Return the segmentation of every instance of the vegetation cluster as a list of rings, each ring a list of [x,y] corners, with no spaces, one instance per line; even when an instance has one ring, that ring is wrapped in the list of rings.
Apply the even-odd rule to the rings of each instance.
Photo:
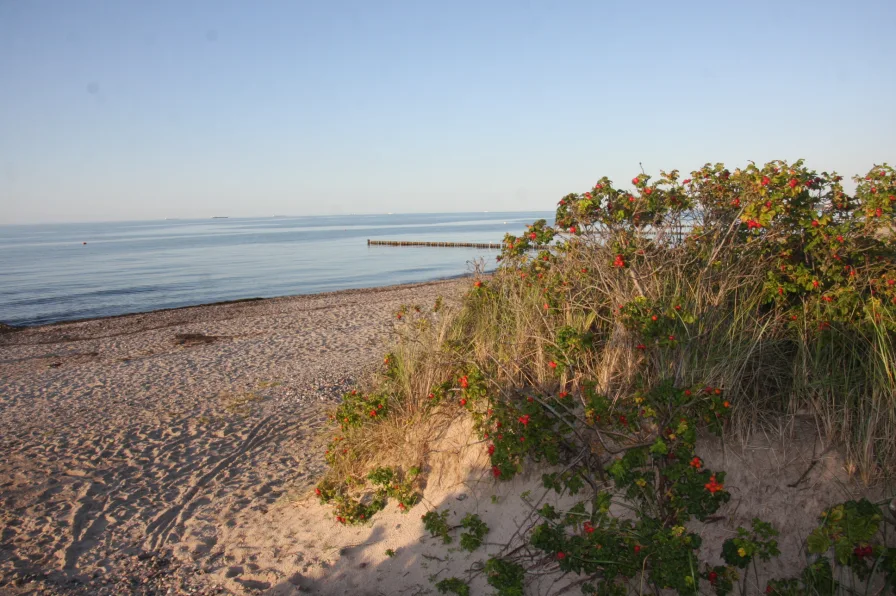
[[[820,512],[818,528],[806,539],[807,567],[761,586],[749,582],[750,568],[779,554],[775,528],[758,518],[722,546],[723,565],[711,565],[696,556],[702,541],[692,522],[715,517],[729,499],[724,470],[708,470],[696,447],[701,432],[736,437],[796,416],[812,419],[825,439],[842,446],[850,471],[869,484],[896,471],[896,351],[896,249],[893,224],[896,213],[896,172],[888,166],[875,166],[847,193],[841,176],[780,161],[734,169],[708,164],[684,177],[677,171],[638,175],[622,187],[603,177],[587,190],[560,199],[554,226],[538,220],[519,236],[507,235],[495,274],[476,278],[459,309],[408,307],[396,315],[400,339],[369,386],[346,395],[332,417],[339,430],[327,452],[330,472],[317,491],[342,523],[366,522],[392,498],[405,511],[417,502],[427,463],[427,437],[459,415],[470,418],[496,481],[508,481],[527,467],[540,466],[544,486],[576,501],[564,511],[544,504],[523,549],[506,547],[480,570],[500,594],[522,594],[528,575],[538,569],[568,573],[583,593],[624,594],[637,592],[815,594],[892,593],[896,579],[896,553],[886,527],[894,523],[883,504],[851,500]],[[447,517],[432,511],[424,518],[430,531],[450,542]],[[479,547],[488,529],[468,518],[465,547]],[[440,582],[440,591],[468,594],[466,581],[454,577]]]

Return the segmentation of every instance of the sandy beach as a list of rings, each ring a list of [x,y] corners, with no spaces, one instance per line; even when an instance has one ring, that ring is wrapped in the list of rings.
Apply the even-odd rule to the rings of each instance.
[[[541,483],[541,469],[534,468],[508,482],[494,482],[485,448],[460,411],[433,435],[423,500],[404,514],[392,504],[369,523],[350,527],[337,524],[330,507],[319,504],[310,489],[322,473],[327,411],[351,384],[379,363],[396,327],[395,312],[403,305],[431,306],[440,295],[450,302],[459,298],[470,280],[458,279],[421,284],[202,306],[8,331],[0,337],[0,594],[99,595],[128,594],[262,594],[270,596],[309,594],[407,595],[435,593],[433,582],[448,577],[465,577],[474,594],[491,593],[481,569],[486,558],[522,548],[539,502],[570,506],[569,497],[555,498]],[[841,451],[819,441],[811,420],[793,420],[779,430],[737,445],[704,438],[697,447],[707,466],[725,469],[732,500],[712,523],[693,525],[704,541],[700,556],[718,565],[721,543],[758,515],[780,528],[782,556],[760,566],[760,576],[786,576],[802,564],[804,541],[825,506],[864,494],[880,498],[881,490],[861,488],[846,472]],[[479,514],[491,530],[483,547],[472,554],[428,536],[419,517],[432,509],[447,510],[454,525],[467,513]],[[548,595],[575,589],[575,579],[556,572],[555,560],[532,555],[539,569],[528,582],[527,593]]]
[[[432,305],[438,296],[457,297],[467,280],[448,281],[194,307],[22,329],[0,335],[0,593],[210,593],[265,589],[270,583],[252,579],[256,563],[234,568],[232,550],[245,539],[240,530],[273,505],[305,494],[324,468],[318,433],[326,421],[325,411],[369,365],[379,361],[392,332],[395,311],[405,304]]]

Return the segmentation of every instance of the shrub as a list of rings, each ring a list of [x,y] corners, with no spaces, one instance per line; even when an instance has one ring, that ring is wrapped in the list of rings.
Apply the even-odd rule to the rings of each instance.
[[[376,512],[384,509],[389,498],[395,499],[400,510],[405,513],[420,500],[420,495],[413,490],[414,482],[420,471],[415,467],[411,468],[402,480],[400,473],[388,467],[380,467],[370,472],[367,478],[370,484],[378,488],[372,493],[368,493],[358,500],[349,497],[347,486],[335,486],[325,479],[314,490],[322,503],[334,503],[334,515],[337,521],[343,524],[354,524],[368,522]]]
[[[434,585],[441,594],[452,593],[461,596],[469,596],[470,591],[468,585],[462,580],[455,577],[454,577],[441,580]]]
[[[348,396],[334,415],[345,437],[330,452],[334,472],[318,487],[324,495],[360,492],[370,508],[382,504],[359,469],[375,460],[369,436],[385,429],[406,429],[440,417],[469,416],[487,451],[494,479],[507,481],[529,464],[549,464],[562,469],[542,476],[545,487],[581,499],[564,512],[545,504],[528,540],[546,565],[585,575],[584,590],[624,594],[628,580],[639,574],[655,588],[695,593],[703,581],[718,595],[731,591],[745,569],[776,554],[775,530],[758,519],[722,547],[726,566],[710,567],[696,558],[700,537],[684,528],[690,518],[706,519],[728,500],[723,470],[707,470],[694,448],[698,431],[745,434],[773,419],[807,411],[828,436],[844,445],[850,466],[868,482],[896,468],[896,411],[894,341],[896,326],[896,250],[892,226],[896,202],[896,172],[888,166],[875,166],[848,195],[841,176],[779,161],[730,170],[721,164],[703,166],[685,179],[676,171],[637,176],[623,188],[602,177],[591,189],[560,199],[553,228],[544,219],[533,223],[522,236],[505,236],[499,269],[489,280],[475,279],[460,309],[425,313],[405,309],[400,325],[407,331],[368,390]],[[876,537],[880,521],[865,506],[844,504],[809,541],[819,558],[798,577],[768,584],[773,592],[817,593],[839,565],[857,574],[887,573],[895,558]],[[486,566],[489,582],[507,593],[521,593],[526,568],[510,557],[490,559]],[[622,501],[638,513],[623,520],[609,513],[611,501]],[[444,514],[427,513],[437,534],[450,542]],[[821,555],[833,548],[833,560]]]
[[[522,565],[499,558],[490,558],[486,563],[484,569],[487,576],[487,583],[497,590],[496,594],[499,596],[523,596],[523,582],[525,575],[525,571]]]
[[[443,510],[440,514],[434,511],[430,511],[422,516],[425,529],[429,532],[432,537],[439,537],[445,545],[452,542],[452,538],[449,534],[452,528],[447,524],[448,510]]]
[[[472,552],[480,547],[489,530],[488,526],[484,523],[478,515],[474,514],[468,514],[461,520],[461,525],[466,531],[461,534],[461,547],[465,550]]]

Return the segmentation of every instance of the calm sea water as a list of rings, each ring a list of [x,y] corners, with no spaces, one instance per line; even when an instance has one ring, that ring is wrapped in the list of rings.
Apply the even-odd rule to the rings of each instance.
[[[366,239],[474,242],[500,242],[507,231],[519,235],[527,224],[541,218],[552,220],[551,212],[415,214],[188,220],[12,226],[0,226],[0,321],[20,326],[138,312],[245,298],[279,296],[415,282],[462,275],[470,270],[469,261],[483,257],[488,268],[494,268],[497,252],[481,249],[412,247],[367,247]]]

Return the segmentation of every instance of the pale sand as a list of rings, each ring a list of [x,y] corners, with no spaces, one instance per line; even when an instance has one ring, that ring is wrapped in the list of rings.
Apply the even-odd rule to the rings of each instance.
[[[494,594],[481,570],[488,557],[512,553],[529,556],[526,595],[580,594],[577,575],[558,573],[556,558],[526,546],[525,536],[541,520],[534,510],[549,502],[559,510],[567,509],[581,497],[559,496],[541,486],[542,467],[533,466],[510,482],[495,482],[491,475],[485,444],[473,439],[469,420],[460,415],[432,441],[424,500],[405,514],[392,503],[366,526],[342,526],[334,521],[332,510],[310,498],[276,504],[266,514],[244,519],[227,540],[223,557],[230,565],[225,571],[269,596],[308,594],[377,596],[435,594],[434,581],[455,576],[469,582],[472,595]],[[747,445],[723,447],[717,439],[706,437],[699,442],[698,451],[709,467],[727,470],[726,486],[733,497],[709,523],[692,522],[687,526],[702,537],[701,559],[719,565],[722,542],[736,536],[737,526],[748,527],[757,516],[779,528],[781,556],[760,565],[748,579],[750,593],[762,593],[768,579],[796,576],[807,562],[805,539],[818,522],[818,513],[832,504],[863,496],[880,499],[881,488],[865,489],[847,476],[840,453],[815,442],[812,424],[800,423],[772,435],[754,437]],[[467,513],[477,513],[490,529],[483,546],[471,554],[459,549],[460,529],[453,530],[451,545],[427,534],[419,516],[431,509],[449,510],[448,524],[456,527]],[[631,516],[630,510],[614,505],[614,513],[621,517]],[[225,588],[237,592],[247,584],[224,583]],[[631,593],[639,593],[636,579]]]
[[[124,555],[168,551],[210,573],[228,567],[223,559],[228,533],[247,515],[264,513],[272,504],[309,488],[324,468],[323,451],[315,441],[325,421],[325,410],[364,369],[380,360],[392,333],[394,313],[405,303],[431,307],[438,296],[456,300],[470,281],[458,279],[421,284],[204,306],[38,327],[0,333],[0,592],[37,577],[51,587],[62,583],[75,588],[94,574],[114,582]],[[213,342],[177,340],[178,334],[202,334],[216,338]]]
[[[560,507],[571,502],[544,495],[539,469],[509,482],[495,483],[490,474],[484,444],[472,440],[468,420],[459,417],[432,439],[430,467],[423,501],[404,515],[392,503],[368,525],[348,527],[336,523],[331,509],[316,502],[309,490],[324,468],[321,431],[327,429],[324,412],[349,382],[380,361],[391,334],[395,311],[403,304],[431,305],[439,295],[455,300],[470,281],[457,281],[192,308],[37,328],[0,335],[0,584],[0,594],[356,594],[360,595],[435,594],[432,581],[456,575],[470,581],[473,595],[492,593],[479,569],[487,557],[520,547],[521,530],[538,520],[532,508],[552,499]],[[781,557],[760,567],[758,592],[768,576],[795,575],[806,561],[803,543],[824,506],[865,494],[878,499],[887,489],[865,490],[848,477],[839,452],[817,442],[812,424],[804,421],[739,449],[704,438],[697,449],[709,467],[726,470],[731,499],[712,524],[692,524],[704,539],[701,556],[718,564],[721,543],[757,515],[781,528]],[[426,536],[419,516],[431,508],[450,509],[452,525],[472,511],[492,528],[483,547],[471,554],[458,550],[458,530],[450,546]],[[534,553],[527,594],[578,593],[577,578],[556,573],[556,559]],[[176,334],[201,333],[219,337],[212,343],[176,343]]]

